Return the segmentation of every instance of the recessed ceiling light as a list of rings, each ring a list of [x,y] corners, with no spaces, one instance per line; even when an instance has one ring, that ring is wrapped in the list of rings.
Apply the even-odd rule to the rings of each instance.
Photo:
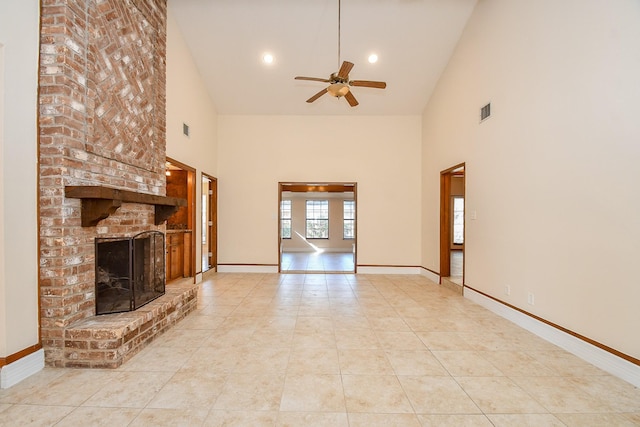
[[[368,62],[372,64],[377,62],[378,61],[378,57],[377,54],[373,53],[374,54],[369,55],[368,60]]]
[[[270,64],[274,62],[274,58],[272,54],[268,53],[267,53],[263,55],[263,62],[267,64]]]

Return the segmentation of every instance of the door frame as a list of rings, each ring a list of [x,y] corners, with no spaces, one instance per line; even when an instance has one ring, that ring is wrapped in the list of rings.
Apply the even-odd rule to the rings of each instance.
[[[278,194],[277,217],[278,231],[277,235],[278,243],[278,273],[282,273],[282,250],[281,227],[282,220],[281,213],[282,195],[283,191],[303,192],[353,192],[353,199],[355,203],[354,240],[353,258],[354,266],[353,274],[357,273],[358,231],[358,213],[357,188],[357,182],[333,182],[313,181],[316,182],[324,182],[321,184],[312,184],[305,182],[278,182]]]
[[[207,244],[208,261],[209,267],[208,271],[212,269],[217,272],[217,178],[214,177],[206,173],[202,172],[200,177],[209,179],[208,198],[208,202],[209,208],[208,212],[207,225],[208,229],[207,234],[209,237]],[[204,274],[204,269],[202,265],[201,269]]]
[[[463,170],[463,185],[466,195],[466,180],[465,163],[463,162],[440,172],[440,276],[440,283],[442,283],[442,278],[450,277],[450,250],[452,243],[452,205],[451,182],[452,177],[461,169]],[[464,243],[462,248],[463,254],[463,287],[465,278],[465,261],[464,257],[465,251]],[[464,228],[466,234],[466,225]],[[465,224],[466,222],[466,214],[465,216]]]

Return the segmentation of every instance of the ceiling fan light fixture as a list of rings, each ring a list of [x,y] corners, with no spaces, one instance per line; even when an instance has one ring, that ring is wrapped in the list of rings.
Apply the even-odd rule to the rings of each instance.
[[[333,83],[327,88],[327,92],[332,96],[336,97],[340,97],[344,96],[349,92],[349,88],[347,84],[343,83]]]

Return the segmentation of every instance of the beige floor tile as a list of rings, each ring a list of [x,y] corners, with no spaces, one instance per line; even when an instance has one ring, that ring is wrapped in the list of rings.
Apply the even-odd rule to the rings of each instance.
[[[136,418],[128,427],[190,427],[203,425],[208,413],[208,409],[165,409],[151,408],[142,410]]]
[[[137,417],[141,410],[140,409],[120,408],[77,407],[57,424],[56,427],[74,427],[83,426],[100,427],[127,426]]]
[[[591,376],[606,375],[605,372],[583,360],[574,355],[563,350],[558,350],[554,351],[543,351],[545,352],[533,351],[528,353],[538,361],[547,367],[553,370],[558,374],[564,376]]]
[[[249,351],[248,347],[224,347],[220,348],[214,347],[203,347],[194,351],[190,357],[186,360],[180,369],[180,372],[190,372],[194,374],[211,372],[219,374],[223,374],[233,372],[237,364],[239,359],[242,354]]]
[[[640,388],[634,386],[620,379],[607,375],[603,376],[595,376],[573,377],[568,379],[568,382],[577,386],[577,388],[598,399],[610,406],[613,410],[626,413],[633,412],[640,412]]]
[[[450,377],[434,376],[401,376],[398,377],[416,412],[426,414],[473,414],[482,413],[479,408],[454,379]]]
[[[396,375],[407,375],[448,376],[449,374],[439,361],[435,358],[431,352],[427,351],[410,351],[394,350],[392,351],[386,351],[387,357],[393,367]]]
[[[224,321],[225,317],[218,315],[206,315],[196,312],[180,322],[176,325],[176,329],[190,329],[213,330],[220,326]]]
[[[638,413],[629,413],[623,415],[637,426],[640,426],[640,412],[636,412]]]
[[[204,421],[204,426],[211,427],[234,427],[257,426],[275,426],[278,415],[278,411],[247,411],[241,410],[237,411],[221,410],[212,410]]]
[[[146,372],[142,374],[139,372],[119,372],[99,388],[99,390],[81,406],[106,407],[141,408],[145,407],[148,403],[172,377],[174,373],[166,372]]]
[[[334,330],[341,330],[368,329],[372,329],[371,324],[369,320],[366,316],[358,315],[336,315],[332,317],[333,326]]]
[[[173,328],[156,339],[155,344],[164,347],[180,347],[197,348],[201,346],[211,334],[211,331],[207,330],[193,329],[181,329]]]
[[[342,377],[347,408],[347,412],[382,413],[413,413],[413,409],[397,377],[392,375],[343,375]]]
[[[31,390],[22,397],[18,403],[44,405],[60,405],[79,406],[94,395],[113,379],[118,377],[119,373],[115,371],[99,370],[65,370],[62,374],[46,384],[46,387],[40,387]]]
[[[334,322],[331,316],[301,316],[299,315],[296,320],[295,331],[299,333],[304,332],[310,332],[329,331],[333,332],[333,326]]]
[[[214,406],[215,410],[244,410],[267,411],[276,410],[279,408],[285,379],[284,374],[230,374]]]
[[[483,358],[491,363],[502,372],[505,376],[553,376],[555,372],[523,351],[498,351],[488,352],[479,352]]]
[[[485,414],[492,413],[547,413],[548,411],[532,398],[510,379],[506,377],[461,377],[456,379],[457,382]]]
[[[47,368],[6,390],[0,390],[0,426],[39,425],[97,425],[106,420],[111,425],[149,426],[289,425],[294,426],[415,426],[483,426],[640,425],[640,389],[610,375],[466,299],[418,275],[292,274],[210,273],[200,287],[197,310],[115,371]]]
[[[314,412],[280,412],[278,418],[276,425],[279,427],[298,427],[303,426],[326,427],[349,427],[349,421],[346,413]]]
[[[419,415],[418,417],[423,427],[491,427],[493,425],[485,415],[475,415],[477,414],[469,415],[466,414],[462,415]],[[519,424],[512,424],[510,427],[515,426]]]
[[[336,344],[339,349],[377,349],[381,348],[380,344],[376,335],[373,330],[359,329],[353,330],[336,330],[335,333]]]
[[[36,427],[43,426],[53,426],[69,413],[75,409],[74,406],[58,406],[36,405],[24,405],[18,404],[12,406],[4,411],[0,412],[0,427],[21,427],[32,426]]]
[[[371,328],[377,331],[409,332],[412,330],[410,328],[402,318],[398,317],[382,317],[380,318],[371,318],[370,320]]]
[[[376,331],[376,335],[381,347],[386,350],[407,350],[414,351],[427,350],[427,348],[414,332],[398,331],[393,332],[387,331]]]
[[[349,427],[419,427],[421,426],[418,416],[414,414],[396,414],[358,413],[353,413],[349,413]]]
[[[566,414],[558,413],[554,415],[567,426],[570,427],[600,427],[605,426],[628,427],[638,426],[622,414]]]
[[[549,414],[489,414],[487,416],[496,427],[511,427],[515,426],[530,427],[565,427],[565,424],[553,415]]]
[[[222,391],[227,376],[201,372],[195,375],[191,372],[178,372],[173,376],[151,400],[145,408],[185,409],[192,408],[211,408]]]
[[[596,398],[581,390],[573,383],[565,377],[512,377],[512,380],[518,384],[521,388],[547,409],[550,413],[595,413],[614,412],[610,404],[606,401]]]
[[[340,372],[343,374],[355,374],[378,375],[393,375],[394,371],[386,356],[385,352],[381,350],[363,350],[345,349],[338,352],[340,364]]]
[[[432,351],[432,353],[452,376],[456,377],[477,376],[503,376],[503,373],[487,360],[482,357],[483,353],[475,351]]]
[[[294,349],[307,348],[315,348],[336,349],[336,337],[332,329],[327,330],[309,331],[295,331],[292,341],[292,346]]]
[[[194,352],[194,349],[186,347],[182,348],[178,347],[162,347],[156,344],[152,344],[137,354],[119,369],[126,371],[158,371],[175,372],[179,370],[191,356]]]
[[[318,374],[292,374],[287,375],[282,396],[282,401],[280,407],[280,411],[305,412],[345,412],[345,399],[340,375]]]
[[[459,336],[457,332],[447,332],[434,331],[430,332],[416,332],[416,335],[419,337],[429,350],[465,350],[467,351],[474,350],[473,346]]]
[[[252,373],[256,374],[269,373],[285,373],[287,368],[291,349],[287,348],[274,348],[252,347],[247,347],[245,352],[240,353],[237,357],[237,362],[232,371],[236,373]]]
[[[333,348],[326,349],[318,348],[297,348],[292,350],[289,359],[287,369],[287,374],[340,374],[340,366],[337,349]]]

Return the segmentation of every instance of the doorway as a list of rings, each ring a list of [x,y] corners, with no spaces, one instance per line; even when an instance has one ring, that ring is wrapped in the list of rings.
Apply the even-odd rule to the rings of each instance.
[[[464,286],[465,244],[465,211],[464,207],[465,197],[465,164],[461,163],[441,172],[440,177],[441,196],[440,201],[440,283],[460,292]]]
[[[202,270],[203,273],[210,270],[217,271],[217,179],[209,175],[202,173],[202,228],[202,234],[201,238]]]
[[[315,183],[281,182],[279,186],[278,201],[278,272],[285,273],[356,273],[357,263],[357,183]]]
[[[167,157],[166,162],[166,196],[181,198],[187,200],[187,205],[179,208],[167,221],[166,228],[166,258],[165,265],[167,282],[178,279],[191,277],[195,278],[195,227],[196,221],[195,204],[196,190],[195,169]]]

